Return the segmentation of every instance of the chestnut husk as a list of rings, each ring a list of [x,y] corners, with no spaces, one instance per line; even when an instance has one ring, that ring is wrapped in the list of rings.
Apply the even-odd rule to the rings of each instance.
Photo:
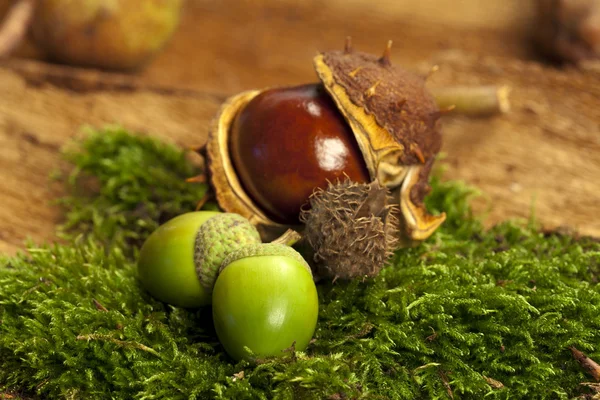
[[[392,197],[401,210],[399,234],[403,247],[427,239],[445,220],[445,214],[433,216],[428,213],[423,203],[424,198],[430,191],[428,179],[436,155],[440,150],[442,141],[439,123],[441,113],[432,94],[425,87],[425,78],[393,65],[390,60],[391,41],[381,57],[353,50],[348,41],[343,51],[332,51],[319,54],[313,60],[315,70],[321,82],[350,126],[358,143],[371,179],[376,180],[389,189]],[[234,95],[226,100],[211,124],[208,141],[205,148],[209,179],[219,206],[226,211],[240,214],[256,225],[264,240],[271,240],[290,228],[299,231],[303,228],[301,224],[293,225],[279,223],[270,219],[245,191],[231,160],[228,139],[233,121],[246,104],[259,94],[261,90],[251,90]]]

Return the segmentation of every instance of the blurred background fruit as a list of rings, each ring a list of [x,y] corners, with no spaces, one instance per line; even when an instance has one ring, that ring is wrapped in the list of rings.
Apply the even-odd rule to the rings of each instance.
[[[536,32],[537,43],[545,55],[557,61],[575,64],[580,64],[590,60],[600,59],[600,0],[537,0],[539,27]]]
[[[34,42],[54,60],[72,65],[91,66],[113,69],[132,69],[140,67],[160,51],[172,35],[178,24],[183,0],[43,0],[38,2],[31,28]]]
[[[0,4],[0,14],[5,20],[3,32],[0,42],[3,55],[9,55],[15,51],[30,57],[43,58],[60,63],[78,66],[117,70],[134,70],[143,66],[164,48],[179,25],[184,0],[21,0],[14,2],[3,0]]]

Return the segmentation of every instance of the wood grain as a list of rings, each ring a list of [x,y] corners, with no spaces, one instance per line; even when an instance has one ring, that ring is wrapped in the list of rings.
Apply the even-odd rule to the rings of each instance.
[[[474,203],[477,212],[486,212],[487,226],[509,218],[529,218],[533,206],[540,223],[549,228],[568,225],[583,233],[600,236],[599,199],[600,155],[600,74],[541,65],[528,39],[534,26],[534,11],[516,0],[469,1],[429,0],[418,2],[381,1],[341,0],[295,2],[291,0],[229,1],[190,0],[179,32],[160,56],[135,76],[76,71],[25,60],[40,55],[25,45],[18,58],[0,63],[0,253],[12,254],[23,247],[27,236],[36,241],[55,240],[54,227],[61,218],[60,210],[50,202],[65,190],[48,179],[50,170],[67,167],[60,159],[60,149],[86,125],[120,124],[129,129],[146,132],[184,146],[200,144],[206,140],[207,125],[225,96],[244,89],[315,81],[311,60],[318,50],[341,47],[345,35],[352,35],[356,48],[379,53],[387,39],[394,39],[393,62],[425,73],[436,63],[441,69],[427,82],[432,87],[454,84],[510,84],[512,112],[492,118],[443,117],[446,179],[461,179],[478,187],[484,196]],[[58,79],[66,74],[71,79]]]
[[[536,26],[533,3],[519,0],[461,0],[380,1],[362,0],[189,0],[181,27],[166,50],[140,75],[149,81],[172,86],[178,85],[228,93],[265,86],[296,84],[314,81],[316,77],[310,60],[318,51],[342,48],[346,36],[351,35],[356,48],[368,52],[381,53],[389,39],[394,41],[393,61],[411,67],[439,52],[451,49],[460,49],[466,52],[528,60],[539,58],[532,48],[530,37]]]
[[[455,54],[439,56],[440,73],[432,79],[431,84],[440,85],[446,83],[482,84],[489,83],[506,84],[512,87],[511,102],[512,112],[490,119],[447,118],[445,122],[445,151],[449,165],[446,177],[462,179],[480,188],[487,200],[478,202],[476,209],[483,212],[489,206],[487,224],[493,224],[508,218],[528,218],[535,216],[548,230],[567,225],[583,234],[600,236],[600,220],[596,217],[600,212],[600,73],[585,73],[575,70],[558,70],[533,63]]]
[[[15,69],[5,66],[0,68],[0,159],[0,253],[12,253],[23,247],[26,237],[38,241],[55,239],[54,229],[61,216],[60,210],[52,205],[52,201],[63,192],[59,185],[52,185],[48,175],[55,169],[66,169],[60,158],[61,147],[80,132],[83,126],[102,126],[106,124],[118,124],[136,131],[159,135],[166,140],[184,146],[204,142],[206,137],[206,124],[215,112],[220,99],[210,95],[166,90],[120,88],[116,87],[92,90],[90,83],[87,91],[75,91],[32,80],[30,68]]]

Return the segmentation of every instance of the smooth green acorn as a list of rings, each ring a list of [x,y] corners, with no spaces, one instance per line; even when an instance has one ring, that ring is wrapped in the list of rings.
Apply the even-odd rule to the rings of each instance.
[[[284,350],[293,346],[299,351],[305,350],[314,334],[318,315],[318,295],[310,268],[300,254],[290,247],[282,244],[269,243],[244,246],[230,253],[223,262],[213,290],[213,320],[217,335],[228,354],[235,360],[247,359],[251,354],[258,357],[281,356]]]
[[[156,299],[175,306],[193,308],[210,304],[212,288],[219,268],[228,253],[242,246],[260,243],[259,233],[249,221],[237,214],[208,211],[197,211],[183,214],[170,220],[161,226],[149,236],[141,248],[138,263],[138,274],[143,287]]]

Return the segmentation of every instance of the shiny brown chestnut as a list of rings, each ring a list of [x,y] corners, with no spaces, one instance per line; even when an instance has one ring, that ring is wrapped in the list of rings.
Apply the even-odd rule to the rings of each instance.
[[[289,224],[297,224],[301,207],[305,205],[316,187],[325,188],[328,182],[336,182],[346,176],[355,182],[366,183],[371,179],[352,131],[321,84],[309,84],[301,86],[269,89],[256,96],[237,114],[231,129],[229,147],[233,165],[247,193],[265,212],[273,221]]]
[[[423,200],[429,191],[428,178],[436,155],[441,147],[441,135],[438,122],[441,113],[434,97],[425,87],[425,79],[393,65],[390,60],[391,41],[381,57],[354,51],[348,40],[345,50],[325,52],[315,56],[313,63],[320,82],[304,86],[245,91],[227,99],[212,124],[206,148],[208,175],[218,203],[224,211],[241,214],[257,226],[264,239],[271,238],[291,227],[300,228],[297,216],[313,190],[346,175],[356,182],[376,181],[389,188],[400,212],[401,238],[406,244],[427,239],[445,220],[445,214],[433,216],[427,212]]]

